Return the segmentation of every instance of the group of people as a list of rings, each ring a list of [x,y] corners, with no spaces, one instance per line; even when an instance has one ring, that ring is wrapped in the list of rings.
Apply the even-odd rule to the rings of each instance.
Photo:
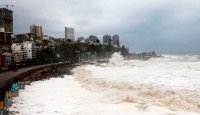
[[[15,97],[17,97],[19,94],[19,90],[21,89],[25,89],[25,85],[30,85],[30,81],[24,81],[20,82],[12,83],[10,90],[5,92],[5,96],[4,101],[0,102],[0,115],[4,115],[4,113],[8,112],[9,107],[11,107],[13,102],[12,103],[12,98]]]

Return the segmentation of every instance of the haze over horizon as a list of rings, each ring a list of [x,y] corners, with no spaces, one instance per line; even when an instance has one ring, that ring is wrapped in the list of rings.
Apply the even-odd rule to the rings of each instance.
[[[161,0],[148,0],[150,1],[142,0],[80,0],[61,0],[57,1],[43,0],[1,0],[0,4],[12,4],[15,6],[11,8],[14,12],[14,34],[23,33],[29,32],[29,26],[32,24],[41,24],[43,28],[43,32],[49,36],[58,37],[64,38],[64,27],[67,26],[75,28],[75,36],[76,38],[81,36],[86,37],[92,34],[97,36],[101,39],[103,35],[108,34],[112,35],[115,34],[120,34],[120,42],[126,46],[129,47],[131,52],[151,51],[162,52],[191,52],[200,51],[200,17],[199,13],[200,9],[200,1],[196,0]]]

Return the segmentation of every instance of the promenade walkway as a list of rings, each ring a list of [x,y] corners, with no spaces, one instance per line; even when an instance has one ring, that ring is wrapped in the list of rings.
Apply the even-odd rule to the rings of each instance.
[[[19,69],[16,71],[7,71],[9,72],[0,73],[0,86],[4,83],[10,79],[11,79],[21,74],[29,71],[34,69],[46,66],[48,65],[38,65],[40,66],[36,66],[24,68]]]
[[[41,65],[30,67],[18,69],[17,71],[10,71],[2,73],[0,73],[0,86],[1,86],[9,80],[19,75],[24,73],[35,69],[44,67],[49,66],[65,65],[71,64],[73,63],[68,62],[65,62],[61,63],[55,63],[43,65]]]

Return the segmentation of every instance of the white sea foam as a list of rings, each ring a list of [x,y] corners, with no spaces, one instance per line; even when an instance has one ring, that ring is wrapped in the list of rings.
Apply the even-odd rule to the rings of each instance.
[[[73,76],[65,76],[65,78],[55,78],[45,81],[32,82],[30,86],[26,86],[26,90],[21,90],[19,96],[13,99],[15,103],[13,105],[10,109],[10,111],[16,111],[15,115],[117,115],[155,115],[198,115],[198,113],[191,112],[177,111],[172,111],[165,108],[149,104],[130,103],[128,102],[114,103],[114,101],[110,100],[106,94],[101,92],[91,91],[86,89],[76,81],[74,80]]]
[[[34,114],[33,115],[41,114],[44,115],[54,115],[58,114],[75,115],[116,115],[114,114],[123,115],[134,115],[132,114],[141,115],[195,115],[200,114],[200,78],[200,62],[198,59],[198,55],[193,56],[165,55],[164,57],[151,59],[147,61],[135,60],[125,60],[117,54],[114,54],[109,64],[103,64],[99,66],[91,65],[81,66],[73,69],[74,75],[66,76],[63,78],[51,79],[47,81],[40,81],[32,83],[31,86],[27,86],[25,90],[21,90],[19,97],[14,98],[15,102],[9,110],[18,111],[20,115]]]
[[[144,103],[156,105],[160,106],[164,106],[169,109],[174,110],[196,111],[200,111],[200,78],[200,62],[196,57],[188,56],[184,56],[188,58],[185,58],[182,56],[176,56],[166,55],[165,57],[159,58],[150,59],[149,61],[133,60],[124,60],[117,63],[123,63],[126,65],[120,66],[116,64],[112,66],[109,64],[103,64],[104,66],[87,65],[87,66],[76,68],[74,71],[76,77],[79,82],[89,89],[94,91],[97,89],[101,91],[105,91],[111,98],[114,102],[118,103],[126,101],[136,103]],[[179,59],[180,57],[181,61]]]

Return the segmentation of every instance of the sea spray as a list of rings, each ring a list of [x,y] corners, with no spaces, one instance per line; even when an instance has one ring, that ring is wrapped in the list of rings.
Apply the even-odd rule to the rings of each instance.
[[[121,53],[115,52],[111,57],[109,60],[109,64],[116,65],[121,65],[123,61],[123,57],[119,54]]]

